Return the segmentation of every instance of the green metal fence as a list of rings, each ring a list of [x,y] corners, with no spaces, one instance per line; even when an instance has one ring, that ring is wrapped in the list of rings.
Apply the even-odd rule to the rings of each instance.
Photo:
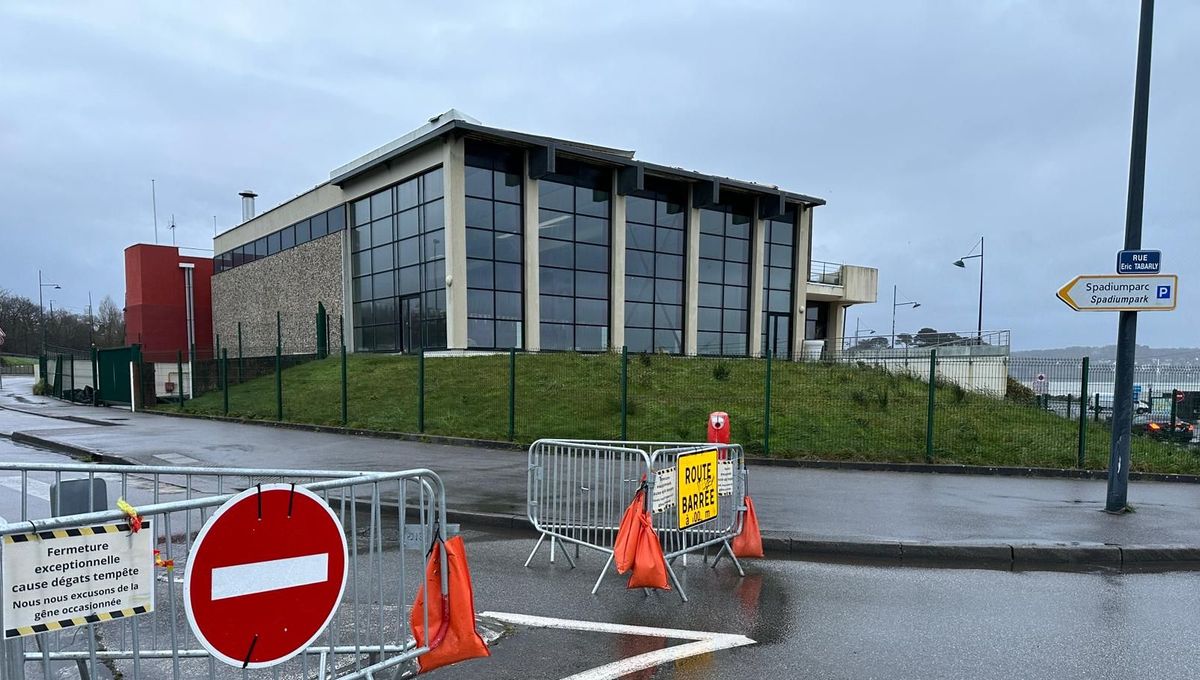
[[[325,359],[318,358],[320,347],[290,344],[256,356],[236,356],[236,343],[223,342],[216,356],[196,360],[196,398],[176,408],[217,415],[374,430],[527,442],[542,437],[681,440],[703,439],[708,412],[720,410],[731,414],[732,436],[751,454],[798,458],[1033,467],[1102,469],[1107,465],[1114,366],[1103,362],[976,356],[943,348],[903,356],[831,361],[703,357],[618,353],[601,354],[500,352],[471,356],[408,354],[348,354],[334,318]],[[1195,438],[1195,422],[1200,419],[1200,368],[1159,366],[1138,368],[1139,412],[1134,421],[1134,469],[1200,474],[1200,449]]]

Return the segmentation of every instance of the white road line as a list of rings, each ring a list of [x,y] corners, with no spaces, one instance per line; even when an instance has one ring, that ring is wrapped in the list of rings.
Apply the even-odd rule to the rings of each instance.
[[[693,656],[756,643],[744,635],[638,626],[590,621],[562,619],[502,612],[484,612],[479,615],[512,624],[533,627],[656,637],[694,641],[689,643],[665,648],[623,659],[570,676],[563,680],[614,680],[628,674]]]
[[[217,600],[324,582],[328,580],[328,553],[250,563],[212,569],[211,581],[211,600]]]
[[[46,501],[50,501],[50,484],[34,479],[29,479],[25,490],[29,495]],[[13,490],[19,493],[23,491],[21,477],[6,477],[0,478],[0,486]]]

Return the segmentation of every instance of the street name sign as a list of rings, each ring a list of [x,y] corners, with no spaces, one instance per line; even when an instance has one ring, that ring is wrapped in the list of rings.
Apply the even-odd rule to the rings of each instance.
[[[1118,252],[1117,269],[1117,274],[1159,274],[1161,266],[1161,251],[1155,250],[1123,250]]]
[[[1171,311],[1175,309],[1178,295],[1177,275],[1082,275],[1076,277],[1058,290],[1057,295],[1063,302],[1077,311]]]
[[[348,563],[346,538],[338,518],[321,498],[303,487],[286,484],[265,484],[245,490],[221,506],[201,529],[192,548],[184,578],[184,600],[187,619],[199,642],[223,663],[242,668],[265,668],[285,661],[309,646],[327,626],[340,603],[347,579]]]
[[[106,524],[8,535],[3,537],[3,638],[8,639],[139,615],[154,610],[154,575],[153,532],[150,520],[144,520],[140,531],[133,533],[127,523]]]

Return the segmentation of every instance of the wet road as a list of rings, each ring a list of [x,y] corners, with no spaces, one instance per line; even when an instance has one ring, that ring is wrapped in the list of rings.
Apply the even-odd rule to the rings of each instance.
[[[584,552],[578,569],[549,565],[543,551],[528,570],[521,566],[534,541],[520,535],[467,532],[478,609],[629,624],[743,634],[757,641],[755,645],[682,660],[630,678],[683,679],[797,677],[830,678],[1192,678],[1198,675],[1193,651],[1200,647],[1200,575],[1189,573],[1073,573],[911,568],[769,560],[747,563],[748,577],[740,580],[726,562],[714,571],[694,561],[680,574],[692,602],[684,604],[673,594],[627,591],[619,578],[609,576],[596,597],[588,593],[603,561]],[[435,672],[431,677],[559,678],[678,641],[519,627],[495,645],[493,658]]]

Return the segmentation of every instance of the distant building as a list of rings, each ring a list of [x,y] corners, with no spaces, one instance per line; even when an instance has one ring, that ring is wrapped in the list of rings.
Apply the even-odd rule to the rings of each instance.
[[[311,352],[316,343],[313,316],[318,302],[324,303],[335,333],[340,316],[350,351],[407,352],[418,350],[610,350],[744,356],[772,349],[779,355],[799,355],[805,340],[827,340],[842,336],[846,306],[876,301],[877,270],[849,265],[809,262],[814,209],[824,200],[767,186],[636,160],[634,152],[491,128],[452,110],[412,132],[334,171],[326,182],[262,214],[254,214],[253,193],[244,192],[244,222],[214,238],[213,316],[215,332],[229,339],[242,321],[247,346],[274,346],[276,312],[280,310],[285,351]]]

